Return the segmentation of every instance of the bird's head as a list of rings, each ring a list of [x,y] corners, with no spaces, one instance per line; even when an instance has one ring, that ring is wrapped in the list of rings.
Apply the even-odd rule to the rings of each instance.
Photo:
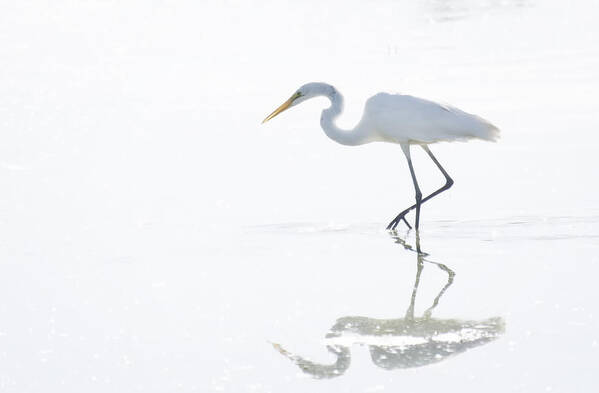
[[[293,106],[297,105],[311,98],[319,96],[330,96],[336,93],[335,87],[324,83],[312,82],[314,83],[309,83],[302,86],[286,101],[268,116],[264,119],[262,123],[266,122],[273,118],[282,112]]]

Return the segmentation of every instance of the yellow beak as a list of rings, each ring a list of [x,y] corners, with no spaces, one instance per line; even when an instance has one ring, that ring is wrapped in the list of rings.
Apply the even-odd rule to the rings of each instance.
[[[262,121],[262,124],[268,121],[276,116],[280,113],[286,110],[290,107],[294,100],[298,98],[300,95],[300,93],[295,93],[295,94],[281,105],[273,112]]]

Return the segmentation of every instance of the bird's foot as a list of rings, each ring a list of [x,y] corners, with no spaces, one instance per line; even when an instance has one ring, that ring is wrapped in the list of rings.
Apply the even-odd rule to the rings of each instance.
[[[412,229],[412,227],[405,218],[405,215],[409,212],[405,211],[401,213],[394,219],[389,223],[386,229],[389,230],[395,230],[398,224],[402,221],[402,219],[409,229]]]

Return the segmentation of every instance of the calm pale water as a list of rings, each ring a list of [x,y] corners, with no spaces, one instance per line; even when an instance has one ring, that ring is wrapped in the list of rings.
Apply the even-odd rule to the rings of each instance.
[[[587,392],[599,389],[599,185],[597,178],[599,135],[599,32],[596,1],[432,1],[263,2],[29,1],[0,5],[0,296],[0,392],[431,392]],[[431,148],[455,180],[455,187],[423,206],[420,236],[401,226],[395,235],[383,231],[388,221],[415,199],[407,165],[399,147],[380,143],[349,149],[327,140],[317,122],[325,99],[312,100],[261,126],[261,120],[306,81],[325,81],[336,85],[348,101],[340,125],[349,128],[359,120],[365,98],[379,91],[399,91],[447,102],[491,120],[503,130],[500,143],[442,144]],[[432,192],[444,181],[425,153],[414,151],[414,164],[424,193]]]

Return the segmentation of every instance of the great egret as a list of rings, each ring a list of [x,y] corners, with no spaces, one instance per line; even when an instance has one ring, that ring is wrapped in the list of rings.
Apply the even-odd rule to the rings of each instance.
[[[399,213],[388,225],[386,229],[395,229],[401,219],[411,228],[404,215],[416,208],[415,228],[419,228],[421,204],[453,186],[453,181],[429,149],[428,144],[445,141],[462,141],[472,139],[495,141],[499,138],[499,129],[483,118],[465,112],[454,107],[407,95],[382,93],[378,93],[367,100],[362,118],[353,130],[343,130],[336,126],[334,121],[343,110],[343,98],[334,86],[324,83],[309,83],[300,87],[290,98],[264,119],[263,123],[271,119],[287,109],[317,96],[327,97],[331,101],[331,106],[322,111],[320,122],[322,128],[328,137],[341,144],[354,146],[378,141],[396,143],[400,145],[407,159],[415,191],[416,203]],[[423,148],[447,180],[445,185],[429,195],[423,198],[416,177],[412,163],[410,149],[411,145],[418,145]]]

